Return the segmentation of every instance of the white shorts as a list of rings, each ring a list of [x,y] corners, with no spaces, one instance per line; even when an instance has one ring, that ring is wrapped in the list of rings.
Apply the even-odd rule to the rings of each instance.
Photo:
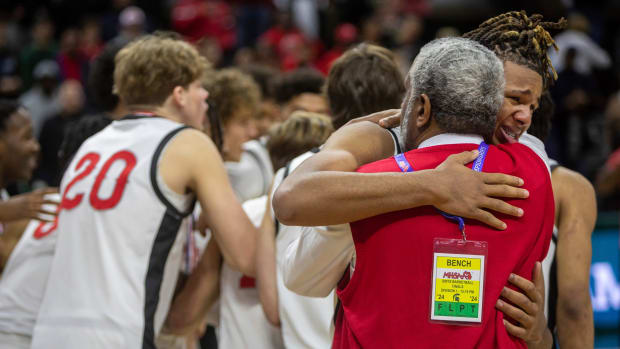
[[[30,349],[31,343],[31,338],[32,337],[18,334],[2,332],[0,330],[0,349]]]

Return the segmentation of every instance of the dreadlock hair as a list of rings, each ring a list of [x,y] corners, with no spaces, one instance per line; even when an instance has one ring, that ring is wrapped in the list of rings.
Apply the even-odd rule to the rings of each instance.
[[[476,29],[464,34],[463,37],[476,41],[493,51],[502,61],[510,61],[527,67],[539,73],[543,79],[543,86],[546,90],[557,78],[557,74],[547,54],[547,49],[552,46],[557,50],[555,43],[548,31],[566,28],[566,20],[562,17],[557,23],[551,22],[542,22],[543,16],[538,13],[528,17],[525,11],[511,11],[492,18],[484,22]]]

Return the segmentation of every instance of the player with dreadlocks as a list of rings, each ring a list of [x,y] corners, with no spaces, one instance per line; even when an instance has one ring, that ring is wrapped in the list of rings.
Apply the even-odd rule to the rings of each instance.
[[[286,225],[330,225],[351,222],[380,214],[426,205],[432,205],[448,213],[480,221],[503,231],[507,226],[489,211],[493,211],[513,216],[521,216],[524,212],[498,198],[524,198],[530,194],[518,187],[524,183],[521,179],[497,173],[476,173],[463,166],[476,158],[476,154],[471,152],[452,155],[434,170],[406,173],[361,174],[353,172],[360,166],[393,155],[394,142],[390,134],[375,122],[388,115],[400,114],[400,110],[369,116],[365,121],[345,126],[332,135],[320,153],[307,160],[281,184],[274,197],[273,205],[278,219]],[[504,64],[505,80],[505,99],[499,112],[492,142],[497,143],[525,142],[546,161],[543,143],[527,134],[533,111],[537,109],[541,94],[553,81],[555,74],[545,51],[554,44],[548,30],[560,29],[566,24],[563,19],[556,23],[543,22],[540,15],[528,16],[523,12],[508,12],[485,22],[465,37],[479,42],[497,54]],[[501,294],[518,308],[513,307],[504,302],[498,308],[507,315],[515,315],[515,323],[506,322],[509,333],[525,340],[529,347],[550,347],[551,335],[545,329],[546,320],[543,315],[544,289],[540,267],[536,266],[534,276],[534,283],[520,276],[511,277],[510,282],[519,288],[528,290],[525,298],[521,293],[506,291]],[[323,249],[327,243],[332,251],[338,251],[332,244],[337,240],[310,234],[303,235],[291,245],[287,254],[288,270],[295,270],[295,274],[302,275],[301,269],[312,270],[312,249]],[[346,253],[334,254],[332,263],[321,263],[330,266],[330,271],[320,270],[321,277],[338,280],[344,272],[352,261],[343,257]],[[315,279],[311,274],[302,280],[284,278],[289,288],[300,293],[324,293],[328,290],[317,290],[302,281]],[[344,251],[351,248],[353,242],[339,237]],[[313,246],[303,250],[297,246]]]

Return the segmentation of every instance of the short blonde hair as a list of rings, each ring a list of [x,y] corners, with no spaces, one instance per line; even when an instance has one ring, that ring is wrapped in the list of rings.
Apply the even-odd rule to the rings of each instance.
[[[300,155],[310,150],[323,144],[334,130],[331,119],[327,115],[303,111],[296,111],[283,123],[273,126],[268,133],[268,140],[266,146],[268,150],[275,170],[285,166],[287,162]]]
[[[162,105],[177,86],[187,87],[191,83],[202,78],[209,67],[207,60],[199,55],[196,49],[184,41],[170,37],[154,35],[146,35],[122,48],[115,58],[114,81],[114,91],[127,106],[138,105]]]
[[[208,101],[210,108],[210,112],[215,112],[220,119],[222,124],[226,124],[234,114],[241,108],[245,107],[251,109],[255,118],[259,115],[259,103],[261,99],[261,93],[259,87],[252,77],[235,68],[227,68],[216,72],[213,78],[207,78],[203,79],[203,84],[209,93]]]

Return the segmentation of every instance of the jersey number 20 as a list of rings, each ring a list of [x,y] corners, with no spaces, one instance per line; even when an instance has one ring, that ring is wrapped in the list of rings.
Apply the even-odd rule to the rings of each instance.
[[[134,168],[137,162],[136,158],[131,152],[123,150],[114,154],[104,163],[95,180],[89,196],[89,201],[92,207],[98,210],[105,210],[110,209],[116,206],[122,197],[127,181],[129,175]],[[83,156],[77,163],[75,170],[79,172],[66,187],[58,210],[70,210],[78,206],[83,199],[85,193],[78,193],[73,198],[69,198],[68,194],[71,188],[77,183],[89,175],[95,168],[100,159],[99,153],[90,152]],[[99,191],[102,183],[106,175],[110,168],[116,161],[124,161],[125,167],[117,179],[112,195],[108,198],[103,199],[99,197]],[[44,221],[39,225],[34,234],[35,238],[39,239],[50,234],[57,226],[57,219],[48,229],[44,229]]]

